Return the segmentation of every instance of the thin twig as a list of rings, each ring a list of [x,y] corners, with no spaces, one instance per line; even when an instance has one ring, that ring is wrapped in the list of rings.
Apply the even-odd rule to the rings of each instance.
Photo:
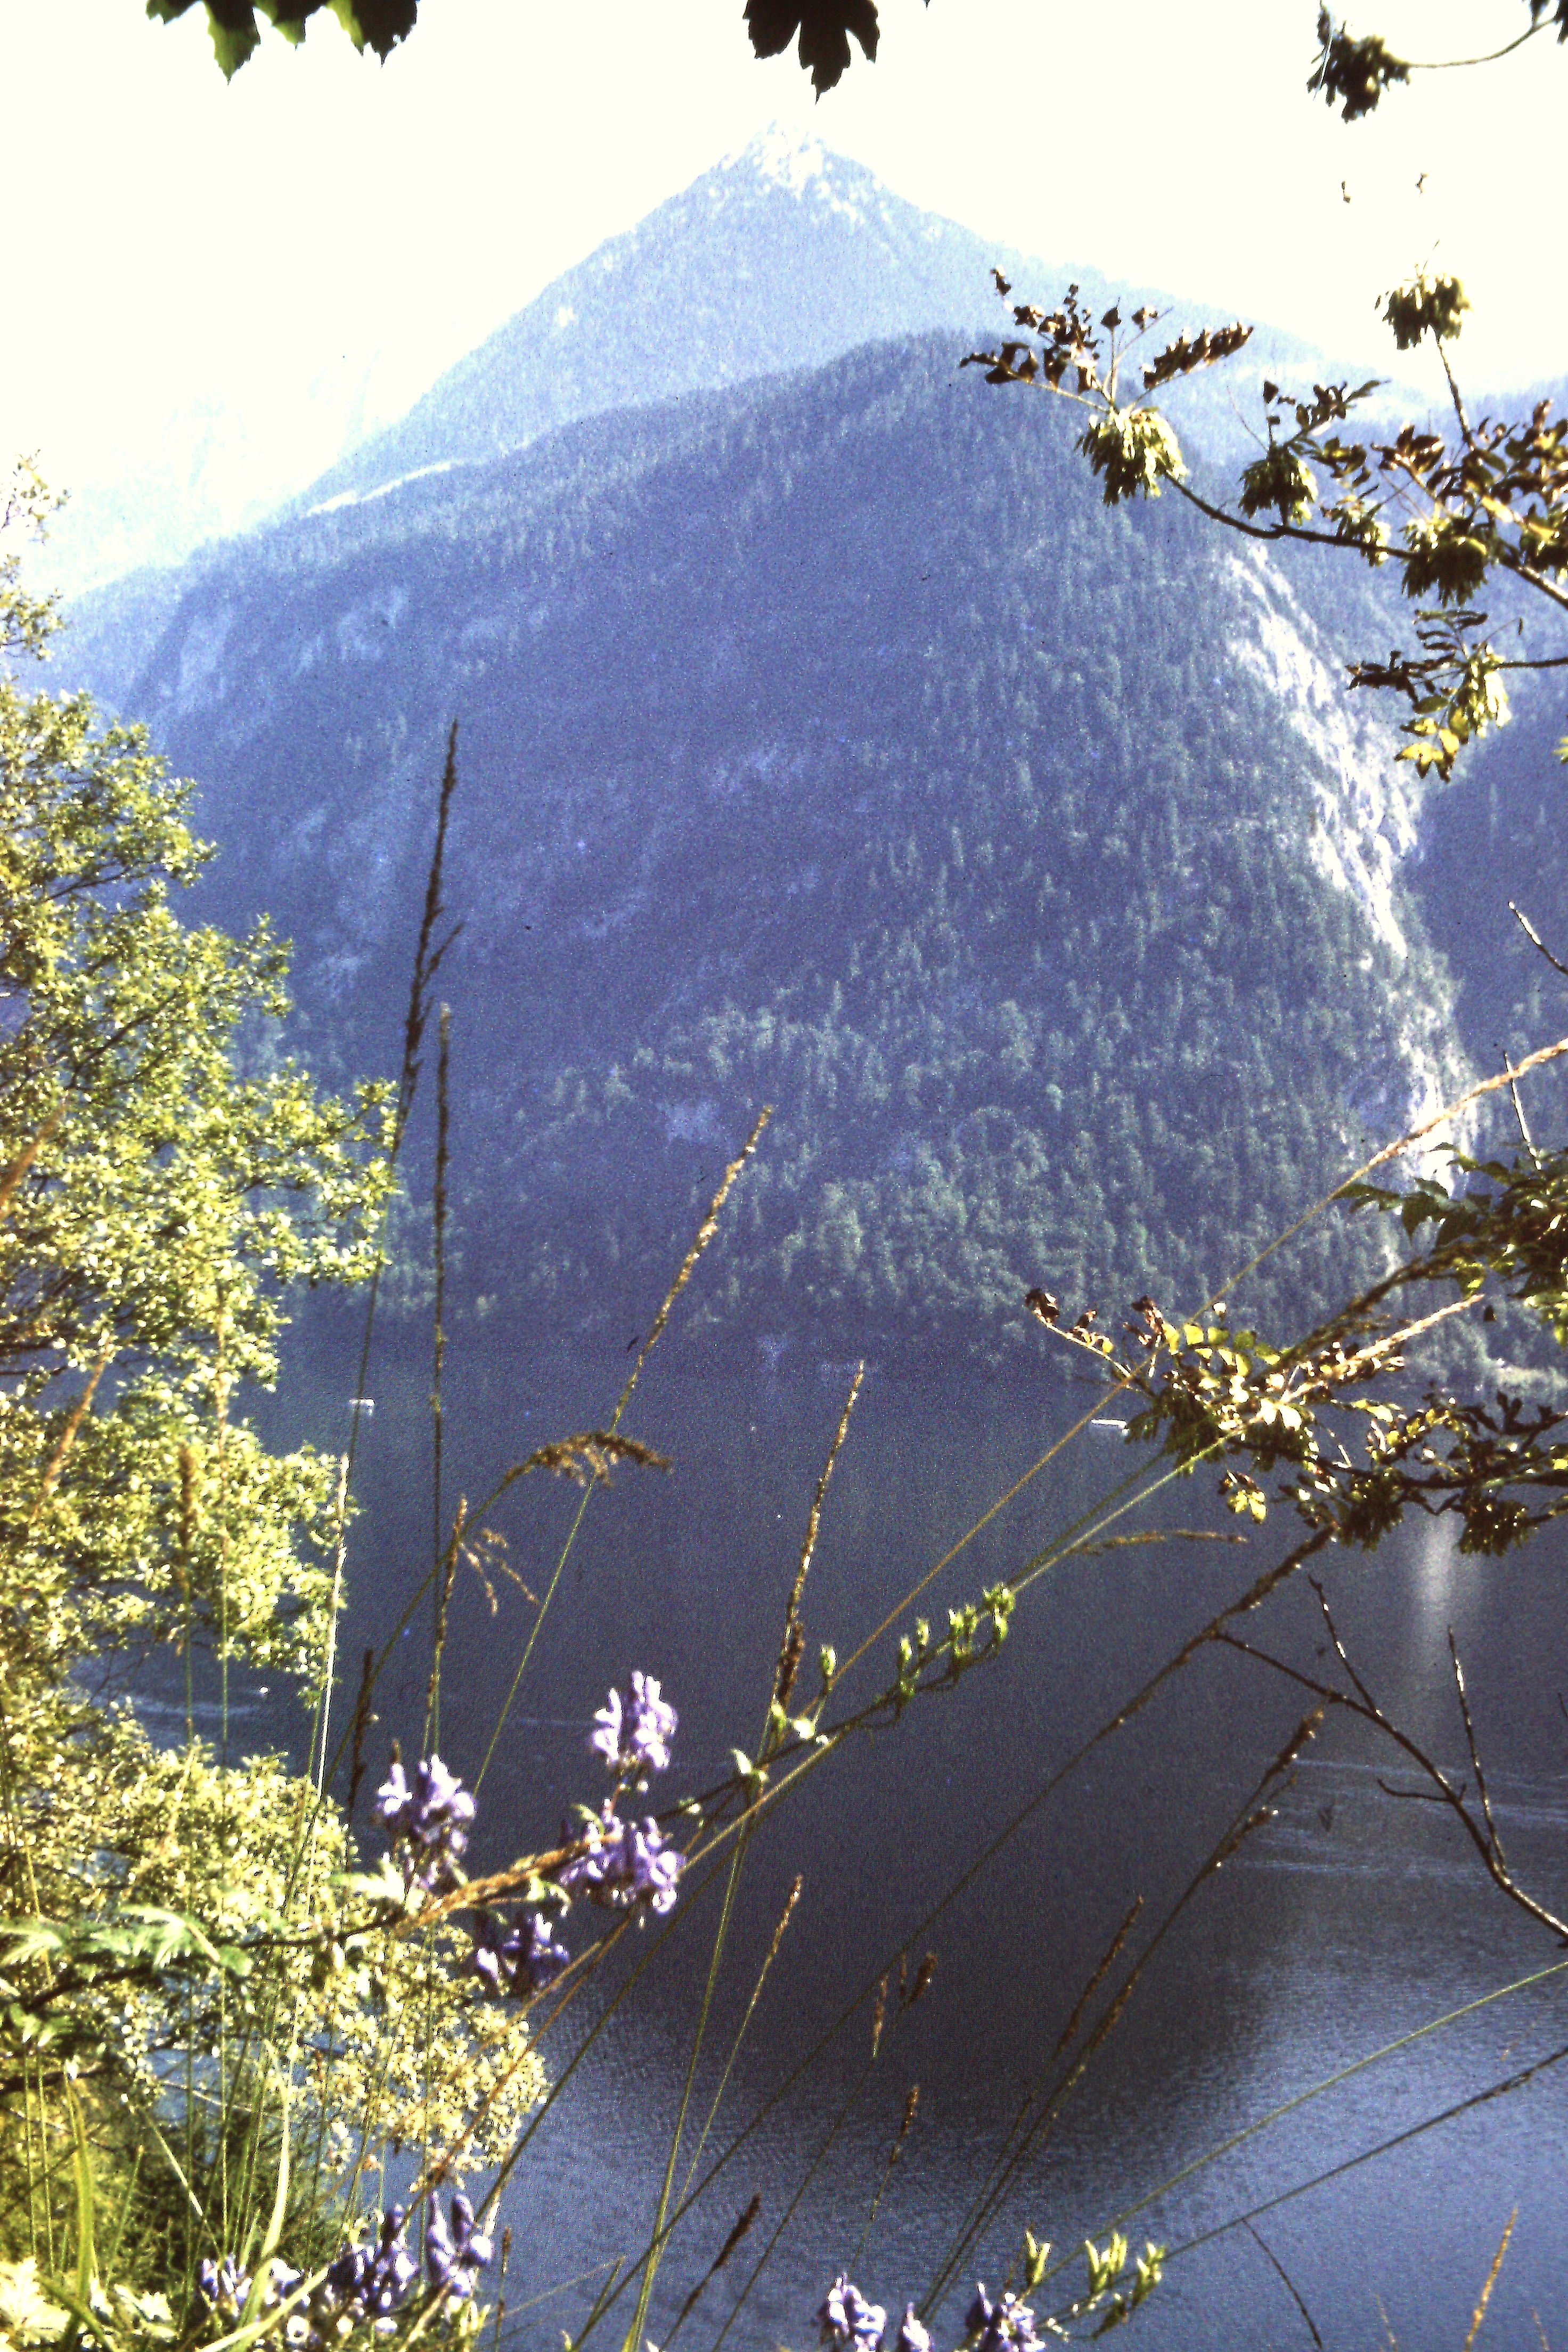
[[[440,1675],[447,1634],[449,1605],[466,1521],[467,1501],[465,1496],[459,1502],[449,1543],[447,1548],[436,1590],[434,1634],[431,1666],[426,1696],[425,1743],[427,1752],[433,1751],[438,1741],[439,1721]]]
[[[1557,1917],[1517,1884],[1507,1868],[1488,1806],[1484,1823],[1477,1822],[1465,1801],[1463,1786],[1457,1787],[1428,1754],[1380,1708],[1352,1664],[1335,1628],[1325,1595],[1314,1577],[1311,1580],[1335,1649],[1355,1688],[1352,1694],[1323,1681],[1220,1628],[1208,1637],[1260,1663],[1330,1704],[1338,1706],[1373,1725],[1400,1748],[1433,1783],[1439,1797],[1457,1816],[1475,1847],[1488,1873],[1500,1890],[1528,1915],[1568,1945],[1568,1923]],[[1472,1741],[1472,1765],[1478,1760]]]
[[[622,1391],[609,1423],[609,1433],[616,1433],[647,1360],[667,1326],[676,1302],[716,1233],[728,1195],[755,1151],[773,1114],[773,1105],[763,1105],[740,1153],[726,1168],[718,1189],[663,1302]],[[475,1793],[480,1789],[510,1713],[540,1631],[566,1564],[591,1497],[591,1486],[584,1494],[562,1549],[472,1784]]]
[[[369,1726],[374,1719],[370,1704],[374,1692],[375,1654],[374,1645],[366,1645],[363,1658],[361,1683],[353,1720],[352,1736],[353,1739],[350,1786],[345,1807],[345,1822],[352,1824],[358,1792],[365,1771],[364,1741]]]
[[[1143,1906],[1143,1896],[1136,1897],[1089,1976],[1050,2055],[1049,2064],[1059,2059],[1074,2039],[1085,2011],[1123,1948],[1126,1938]],[[983,2219],[994,2181],[1005,2164],[1038,2093],[1038,2083],[1031,2083],[1018,2104],[998,2149],[960,2225],[959,2253]]]
[[[437,823],[405,1021],[403,1054],[387,1156],[389,1171],[395,1168],[416,1094],[421,1066],[420,1052],[436,972],[463,926],[457,923],[437,945],[434,935],[443,914],[444,860],[450,813],[458,778],[456,758],[458,721],[451,722],[438,800]],[[350,1431],[349,1453],[351,1486],[378,1306],[382,1266],[378,1261],[371,1275]]]
[[[784,1630],[775,1673],[774,1704],[786,1709],[805,1640],[798,1612],[816,1545],[826,1492],[839,1454],[846,1441],[850,1419],[865,1377],[864,1361],[858,1364],[813,1496],[796,1572],[786,1609]]]
[[[1170,1907],[1108,2001],[1073,2062],[1042,2101],[1040,2110],[1005,2162],[994,2168],[995,2180],[955,2242],[921,2303],[921,2313],[929,2315],[982,2227],[994,2216],[1024,2162],[1057,2118],[1063,2105],[1119,2023],[1141,1979],[1164,1941],[1200,1891],[1250,1836],[1275,1819],[1274,1800],[1290,1786],[1300,1751],[1315,1738],[1325,1710],[1321,1706],[1303,1718],[1280,1751],[1269,1763],[1249,1796]]]
[[[1409,71],[1462,69],[1504,59],[1547,27],[1548,19],[1543,13],[1512,40],[1492,51],[1468,58],[1426,61],[1405,59],[1399,60]]]
[[[1537,2076],[1568,2059],[1568,2044],[1564,2044],[1530,2065],[1379,2143],[1291,2187],[1169,2249],[1165,2257],[1168,2263],[1208,2245],[1229,2232],[1333,2181],[1495,2100],[1524,2088]]]
[[[799,1900],[804,1885],[803,1874],[797,1874],[788,1895],[711,2099],[709,2111],[692,2155],[680,2194],[687,2196],[714,2124],[735,2063],[764,1986]]]
[[[991,1840],[900,1941],[905,1950],[925,1936],[1060,1787],[1108,1740],[1146,1708],[1161,1690],[1236,1618],[1255,1610],[1330,1541],[1328,1530],[1312,1533],[1192,1636],[1037,1787]],[[848,2024],[885,1971],[885,1964],[863,1983],[710,2164],[695,2189],[687,2192],[666,2220],[661,2236],[665,2241]],[[551,2089],[544,2103],[502,2165],[497,2180],[487,2193],[486,2205],[492,2203],[521,2151],[589,2045],[585,2042]],[[611,2011],[664,1941],[661,1935],[607,2007]],[[653,2249],[651,2241],[637,2260],[639,2264]],[[634,2265],[622,2285],[637,2273]]]
[[[1463,2352],[1471,2352],[1481,2327],[1491,2294],[1503,2263],[1517,2218],[1517,2206],[1510,2216],[1473,2314],[1469,2329],[1464,2343]]]
[[[1510,1073],[1483,1079],[1447,1104],[1443,1108],[1380,1150],[1285,1228],[1232,1276],[1207,1303],[1211,1308],[1218,1298],[1229,1297],[1236,1287],[1329,1208],[1380,1168],[1396,1159],[1484,1097],[1511,1085],[1519,1078],[1568,1054],[1568,1036],[1528,1055]]]
[[[1323,2352],[1322,2339],[1305,2302],[1282,2263],[1254,2226],[1250,2220],[1244,2220],[1242,2225],[1269,2263],[1297,2305],[1318,2352]]]
[[[1457,1694],[1482,1811],[1492,1847],[1500,1864],[1506,1866],[1479,1758],[1473,1723],[1453,1628],[1447,1628],[1447,1642]]]
[[[920,2098],[920,2084],[914,2082],[907,2095],[900,2128],[889,2152],[881,2179],[874,2194],[866,2222],[851,2259],[852,2265],[858,2263],[868,2238],[879,2210],[902,2155],[903,2147],[917,2116]]]
[[[1443,1804],[1448,1801],[1442,1794],[1435,1790],[1399,1790],[1379,1776],[1375,1776],[1378,1787],[1389,1797],[1401,1801],[1417,1801]],[[1468,1783],[1460,1782],[1458,1791],[1461,1798],[1466,1793]]]
[[[437,1098],[437,1137],[432,1203],[432,1234],[434,1288],[431,1405],[432,1559],[442,1560],[444,1528],[442,1486],[444,1425],[443,1378],[446,1349],[445,1307],[447,1266],[447,1181],[449,1152],[449,1083],[450,1006],[443,1003],[439,1013]],[[446,1616],[455,1567],[456,1534],[450,1559],[434,1599],[433,1659],[426,1712],[427,1739],[438,1743],[440,1670]]]
[[[1513,900],[1508,902],[1509,909],[1537,950],[1562,977],[1568,980],[1568,964],[1564,964],[1547,946],[1531,921]]]
[[[756,2191],[733,2224],[718,2254],[688,2295],[674,2323],[664,2338],[665,2352],[702,2294],[708,2284],[726,2264],[731,2255],[753,2226],[761,2210],[761,2191]]]
[[[350,1460],[346,1452],[340,1458],[334,1512],[334,1569],[330,1607],[325,1667],[317,1735],[319,1741],[316,1794],[319,1806],[324,1791],[331,1703],[334,1681],[338,1619],[342,1601],[342,1585],[346,1547],[347,1490]]]
[[[1400,2055],[1418,2042],[1490,2007],[1499,2000],[1568,1974],[1568,1960],[1561,1960],[1494,1990],[1424,2024],[1352,2062],[1281,2103],[1181,2167],[1130,2205],[1110,2218],[1108,2226],[1118,2231],[1200,2173],[1310,2103],[1383,2062]],[[1257,2207],[1190,2242],[1199,2245],[1247,2220],[1253,2220],[1319,2183],[1311,2181]],[[1568,2057],[1568,2044],[1549,2058],[1448,2113],[1457,2114],[1515,2086],[1536,2073]],[[1336,2169],[1348,2169],[1369,2158],[1364,2155]],[[1414,2128],[1411,2137],[1430,2127],[1430,2122]]]
[[[1510,1095],[1521,1142],[1533,1165],[1539,1169],[1541,1162],[1523,1109],[1510,1054],[1506,1047],[1501,1047],[1500,1052],[1505,1072],[1510,1079]]]

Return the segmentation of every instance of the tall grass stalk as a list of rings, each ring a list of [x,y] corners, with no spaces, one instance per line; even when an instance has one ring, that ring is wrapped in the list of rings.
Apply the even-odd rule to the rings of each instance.
[[[450,1103],[449,1098],[450,1007],[444,1003],[439,1009],[437,1086],[437,1132],[432,1203],[432,1253],[434,1281],[432,1328],[432,1371],[429,1404],[431,1425],[432,1561],[447,1564],[436,1587],[430,1682],[425,1737],[425,1746],[432,1750],[439,1748],[440,1669],[445,1643],[447,1609],[456,1562],[457,1532],[447,1555],[443,1508],[444,1372],[447,1344],[446,1312]]]
[[[648,1360],[662,1337],[677,1302],[717,1232],[731,1192],[757,1149],[773,1111],[771,1105],[763,1107],[740,1153],[726,1168],[721,1183],[668,1288],[620,1393],[608,1423],[609,1434],[616,1435]],[[481,1790],[496,1748],[510,1717],[536,1643],[592,1497],[593,1486],[585,1486],[542,1598],[474,1780],[475,1791]]]
[[[757,1746],[758,1764],[765,1769],[779,1735],[778,1727],[788,1701],[800,1644],[799,1608],[816,1545],[826,1496],[864,1379],[864,1363],[858,1367],[813,1497],[772,1681],[769,1707],[765,1710]],[[742,1875],[753,1832],[755,1814],[748,1806],[731,1857],[657,2208],[652,2245],[658,2245],[679,2158],[681,2141]],[[658,2266],[658,2255],[651,2252],[644,2267],[637,2308],[626,2337],[626,2352],[635,2352],[641,2340]],[[738,2034],[698,2147],[699,2158],[741,2039]],[[716,1198],[707,1223],[715,1228],[731,1176],[727,1171],[726,1185]],[[742,2018],[740,2032],[742,2036],[754,2009],[754,1999]],[[759,1122],[748,1150],[753,1149],[762,1130]]]

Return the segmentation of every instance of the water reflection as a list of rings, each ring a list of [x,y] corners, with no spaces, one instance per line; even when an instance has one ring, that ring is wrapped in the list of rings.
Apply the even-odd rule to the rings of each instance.
[[[855,2251],[912,2081],[921,2116],[859,2262],[863,2284],[889,2305],[922,2291],[1119,1922],[1135,1899],[1162,1917],[1298,1721],[1302,1696],[1247,1661],[1209,1649],[1037,1810],[928,1930],[921,1920],[1084,1738],[1287,1540],[1268,1529],[1247,1546],[1169,1539],[1062,1562],[1029,1592],[1001,1658],[810,1779],[757,1838],[694,2110],[705,2107],[794,1874],[805,1893],[727,2091],[714,2147],[757,2109],[859,1986],[904,1948],[940,1955],[933,1995],[891,2031],[854,2105],[836,2126],[868,2053],[867,2008],[748,2142],[674,2244],[648,2321],[657,2343],[754,2189],[764,2207],[748,2257],[817,2167],[730,2342],[803,2344],[824,2281]],[[995,2283],[1026,2222],[1068,2246],[1221,2140],[1383,2043],[1559,1955],[1484,1885],[1456,1829],[1432,1807],[1385,1794],[1413,1780],[1344,1723],[1329,1723],[1278,1815],[1184,1909],[1100,2059],[1025,2160],[965,2263]],[[677,1461],[669,1477],[624,1472],[592,1505],[484,1790],[479,1865],[549,1836],[568,1802],[596,1792],[584,1742],[595,1705],[633,1664],[658,1674],[682,1710],[677,1780],[701,1787],[755,1744],[809,1497],[842,1400],[842,1379],[698,1378],[671,1349],[627,1424]],[[1562,2260],[1563,2068],[1275,2211],[1257,2225],[1306,2296],[1325,2341],[1377,2342],[1379,2294],[1401,2344],[1459,2344],[1508,2210],[1521,2215],[1489,2322],[1500,2341],[1526,2341],[1532,2305],[1555,2342],[1568,2315]],[[1548,1902],[1568,1898],[1559,1548],[1541,1544],[1500,1565],[1463,1560],[1436,1523],[1364,1559],[1329,1556],[1322,1579],[1356,1662],[1387,1706],[1462,1769],[1446,1638],[1452,1624],[1481,1720],[1510,1860]],[[1073,1411],[1062,1391],[870,1381],[835,1484],[804,1609],[811,1644],[830,1640],[842,1658],[1039,1454]],[[643,2242],[668,2141],[713,1911],[700,1901],[580,2071],[507,2197],[517,2242],[512,2306]],[[1479,2011],[1317,2100],[1182,2184],[1131,2227],[1179,2244],[1404,2131],[1568,2040],[1563,1978]],[[427,1563],[430,1519],[423,1363],[383,1358],[362,1443],[347,1657],[390,1629]],[[547,1435],[594,1423],[616,1372],[497,1355],[448,1375],[448,1504]],[[1175,2263],[1143,2333],[1163,2348],[1309,2339],[1260,2247],[1237,2230]],[[1099,1431],[1032,1481],[931,1588],[931,1616],[1036,1555],[1128,1472],[1128,1448]],[[456,1595],[443,1699],[442,1751],[469,1775],[483,1754],[531,1612],[515,1585],[473,1580]],[[496,1514],[516,1574],[542,1592],[576,1497],[530,1480]],[[1326,1636],[1304,1584],[1247,1624],[1249,1634],[1320,1666]],[[1236,1530],[1200,1482],[1183,1482],[1114,1531]],[[380,1696],[381,1734],[416,1734],[426,1663],[418,1635]],[[341,1442],[342,1373],[291,1392],[320,1443]],[[584,2307],[573,2294],[519,2317],[517,2341],[552,2345]],[[710,2342],[748,2273],[738,2256],[681,2339]],[[890,1669],[889,1634],[857,1676],[868,1693]]]

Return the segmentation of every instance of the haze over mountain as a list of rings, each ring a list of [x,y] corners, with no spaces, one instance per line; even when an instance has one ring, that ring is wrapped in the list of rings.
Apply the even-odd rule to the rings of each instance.
[[[1054,300],[1074,280],[1097,312],[1113,299],[1157,300],[1173,328],[1218,314],[1060,260],[1043,261],[904,202],[859,163],[826,150],[818,140],[775,128],[723,160],[626,233],[608,239],[446,373],[395,424],[367,429],[387,409],[384,353],[346,352],[300,397],[272,403],[260,415],[207,394],[181,410],[155,447],[124,447],[113,478],[81,481],[54,524],[42,572],[74,595],[143,568],[174,566],[226,534],[338,498],[367,495],[432,466],[482,462],[576,417],[715,389],[829,359],[877,337],[947,326],[962,335],[995,332],[1004,321],[989,273],[1000,265],[1030,297]],[[1263,324],[1226,392],[1282,366],[1322,374],[1326,362],[1300,341]],[[1235,440],[1230,401],[1202,384],[1177,388],[1176,403],[1209,443]]]
[[[367,491],[432,464],[480,461],[580,415],[653,402],[826,360],[876,336],[987,320],[994,308],[990,265],[1023,266],[1016,252],[902,201],[862,165],[826,150],[819,141],[774,128],[725,159],[632,229],[602,244],[442,377],[399,422],[366,433],[380,399],[377,353],[348,354],[299,401],[268,416],[264,432],[209,397],[181,413],[157,451],[125,452],[117,479],[79,485],[51,535],[50,572],[75,591],[149,563],[170,564],[228,530],[249,529],[283,506]]]

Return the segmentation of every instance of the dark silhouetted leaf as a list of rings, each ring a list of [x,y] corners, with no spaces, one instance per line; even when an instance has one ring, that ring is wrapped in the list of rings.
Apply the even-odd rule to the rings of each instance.
[[[779,55],[798,34],[797,53],[801,66],[808,70],[818,96],[836,86],[850,63],[849,35],[853,34],[868,61],[875,60],[879,36],[876,0],[747,0],[744,17],[754,52],[760,58]]]
[[[1410,68],[1389,50],[1381,37],[1372,36],[1356,40],[1342,28],[1336,28],[1328,8],[1320,10],[1317,28],[1321,49],[1307,86],[1310,92],[1321,95],[1330,107],[1340,101],[1345,121],[1359,120],[1375,110],[1386,87],[1409,81]]]

